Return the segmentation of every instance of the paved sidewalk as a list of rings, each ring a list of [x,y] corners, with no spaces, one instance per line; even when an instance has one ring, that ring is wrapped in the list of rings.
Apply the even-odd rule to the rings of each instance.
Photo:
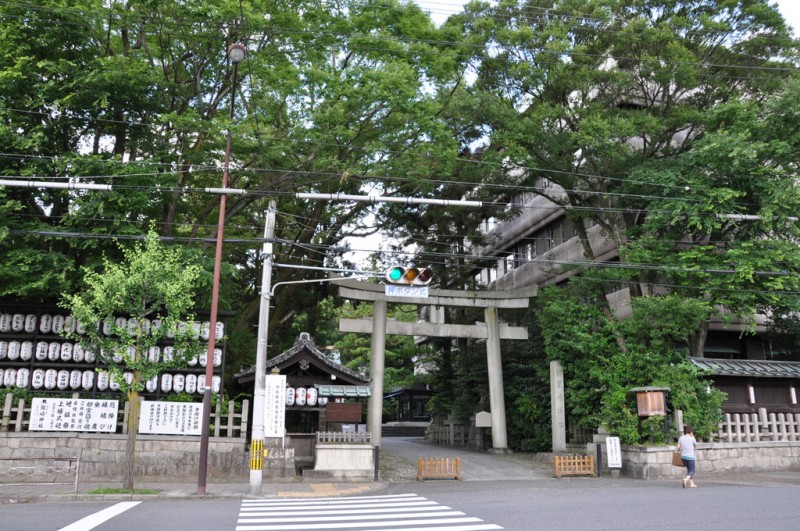
[[[162,498],[178,499],[183,498],[193,499],[200,498],[235,498],[326,497],[364,494],[384,488],[385,484],[379,482],[369,483],[329,483],[283,482],[275,483],[264,481],[260,496],[250,496],[249,478],[241,482],[221,483],[207,483],[204,495],[198,495],[197,482],[173,482],[135,481],[134,486],[137,490],[154,490],[157,494],[89,494],[97,489],[121,489],[121,482],[89,481],[79,484],[76,495],[74,485],[56,484],[0,484],[0,504],[11,503],[26,503],[46,501],[114,501],[147,500]]]

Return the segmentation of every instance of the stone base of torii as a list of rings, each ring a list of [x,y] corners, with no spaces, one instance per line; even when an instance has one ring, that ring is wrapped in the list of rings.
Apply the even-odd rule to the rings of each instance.
[[[536,287],[511,292],[497,291],[466,291],[429,289],[427,297],[386,296],[384,285],[343,279],[332,282],[339,287],[341,297],[356,300],[373,302],[373,319],[342,319],[339,326],[340,332],[371,333],[371,357],[370,362],[371,394],[369,398],[367,428],[372,435],[374,446],[380,447],[383,404],[383,382],[386,334],[438,337],[452,337],[486,339],[491,418],[492,448],[491,452],[502,453],[508,452],[501,349],[500,339],[528,340],[527,328],[503,325],[499,322],[498,309],[525,308],[529,306],[529,299],[536,295]],[[423,323],[387,322],[387,303],[422,305],[438,307],[471,307],[484,309],[485,322],[472,325],[459,325],[429,322]]]

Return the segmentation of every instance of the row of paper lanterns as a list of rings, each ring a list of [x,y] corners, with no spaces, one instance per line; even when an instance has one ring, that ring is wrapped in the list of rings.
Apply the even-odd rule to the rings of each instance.
[[[318,392],[316,388],[312,387],[307,388],[301,387],[294,388],[292,387],[286,387],[286,406],[314,406],[318,404],[321,406],[325,406],[328,401],[328,397],[318,397]]]
[[[59,335],[63,333],[72,333],[85,334],[85,326],[71,315],[56,315],[44,314],[40,316],[33,314],[18,314],[1,313],[0,318],[0,333],[19,333],[23,332],[31,334],[37,332],[37,322],[39,333]],[[141,320],[119,317],[114,320],[105,320],[98,324],[98,329],[102,328],[104,335],[109,336],[113,335],[112,324],[121,329],[126,329],[130,335],[135,335],[141,323],[141,330],[145,335],[150,333],[151,329],[161,328],[161,321],[157,319],[152,320],[146,319]],[[178,331],[182,333],[189,332],[194,339],[201,338],[208,341],[210,334],[210,322],[201,322],[196,321],[189,323],[178,323]],[[224,326],[223,322],[216,322],[215,340],[221,340],[224,336]],[[167,337],[171,338],[175,336],[175,331],[167,331]]]
[[[28,368],[16,369],[12,368],[4,369],[0,368],[0,384],[8,388],[27,388],[30,380],[30,384],[33,389],[62,390],[91,390],[94,386],[96,377],[97,391],[103,391],[110,390],[115,391],[120,389],[119,383],[112,380],[107,372],[97,372],[90,370],[77,370],[35,369],[31,372]],[[190,374],[173,374],[166,373],[161,376],[161,391],[166,393],[170,392],[205,393],[206,376]],[[145,382],[145,389],[152,394],[159,388],[158,376]],[[218,393],[221,385],[221,377],[214,375],[212,379],[212,393]],[[133,380],[133,373],[126,371],[123,375],[129,385]]]
[[[80,344],[40,341],[35,344],[31,341],[8,341],[0,340],[0,360],[8,360],[13,361],[17,360],[28,361],[35,357],[36,361],[91,363],[96,362],[96,356],[93,351],[84,349]],[[162,347],[155,346],[148,348],[147,359],[155,364],[160,360],[166,361],[171,360],[176,350],[171,346]],[[207,362],[207,350],[200,355],[187,361],[189,366],[199,365],[205,367]],[[215,349],[213,363],[216,368],[222,364],[222,349]],[[122,356],[113,356],[114,361],[118,363],[122,361]],[[128,347],[129,353],[133,355],[133,347]]]

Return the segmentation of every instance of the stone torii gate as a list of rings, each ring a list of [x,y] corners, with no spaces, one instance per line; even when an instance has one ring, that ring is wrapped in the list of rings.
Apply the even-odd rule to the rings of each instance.
[[[380,447],[383,401],[385,334],[439,337],[450,337],[486,339],[491,418],[492,446],[491,453],[508,453],[501,350],[500,339],[528,340],[527,328],[501,325],[498,318],[498,310],[502,308],[528,308],[530,298],[536,296],[536,286],[512,292],[496,291],[483,292],[433,289],[427,290],[428,296],[399,296],[386,294],[384,285],[341,279],[332,282],[339,287],[341,297],[356,300],[373,302],[373,319],[341,319],[339,327],[340,332],[371,333],[371,358],[370,362],[371,394],[369,398],[367,428],[372,434],[374,446]],[[485,322],[472,325],[461,325],[430,322],[414,323],[387,321],[387,303],[423,305],[438,307],[457,306],[484,309]]]

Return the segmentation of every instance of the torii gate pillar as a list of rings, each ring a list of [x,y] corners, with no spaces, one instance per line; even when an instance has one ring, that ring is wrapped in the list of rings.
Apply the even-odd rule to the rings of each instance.
[[[487,327],[487,339],[486,343],[489,392],[491,415],[492,448],[488,451],[492,453],[504,453],[508,451],[507,439],[506,416],[504,397],[504,389],[498,315],[497,307],[487,306],[485,310],[485,320]]]
[[[381,441],[385,360],[385,345],[387,304],[385,300],[375,300],[373,304],[373,310],[370,365],[371,393],[368,399],[367,429],[371,433],[373,446],[380,447]]]

